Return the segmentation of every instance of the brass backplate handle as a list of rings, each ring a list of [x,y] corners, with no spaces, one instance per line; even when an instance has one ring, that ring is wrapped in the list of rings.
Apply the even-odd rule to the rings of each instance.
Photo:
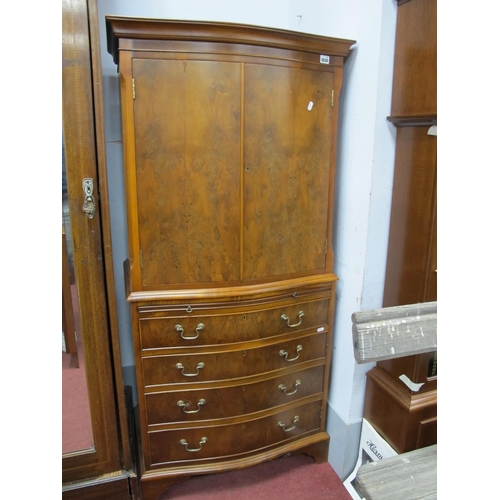
[[[201,410],[201,406],[202,406],[207,402],[203,399],[200,399],[197,405],[199,407],[195,410],[187,410],[188,406],[189,408],[189,403],[186,403],[181,400],[180,399],[177,403],[178,406],[183,408],[184,413],[188,414],[192,414],[197,413]]]
[[[287,388],[284,384],[280,384],[278,388],[287,396],[293,395],[293,394],[297,393],[299,387],[301,383],[301,379],[297,379],[294,384],[295,389],[291,392],[287,392]]]
[[[304,311],[300,310],[298,314],[299,321],[298,322],[294,324],[290,324],[290,317],[283,313],[281,316],[281,319],[287,322],[287,326],[291,328],[293,328],[298,326],[301,324],[302,318],[305,314]]]
[[[205,366],[203,362],[199,362],[197,366],[197,371],[194,373],[185,373],[184,371],[184,367],[182,363],[177,363],[176,366],[177,369],[181,370],[182,374],[183,375],[187,377],[193,377],[199,375],[199,370],[203,368]]]
[[[201,330],[202,330],[206,327],[203,323],[199,323],[195,331],[196,331],[196,335],[190,336],[188,336],[184,335],[184,330],[182,326],[183,325],[178,324],[174,327],[176,331],[181,333],[181,338],[185,340],[193,340],[198,338]]]
[[[91,219],[95,216],[95,201],[93,196],[94,186],[92,178],[83,178],[82,185],[84,193],[84,203],[82,207],[82,211],[87,214],[88,218]]]
[[[288,356],[288,352],[284,350],[285,349],[280,350],[279,355],[282,357],[284,357],[286,361],[290,362],[294,361],[298,359],[302,350],[303,349],[301,345],[298,345],[296,349],[297,355],[296,357],[289,359]]]
[[[286,427],[286,424],[281,421],[279,421],[277,425],[282,428],[284,432],[289,432],[295,429],[295,422],[296,424],[299,420],[299,416],[295,415],[297,416],[294,416],[292,424],[290,427]]]
[[[199,443],[199,448],[191,448],[191,449],[187,446],[189,446],[188,442],[184,439],[182,439],[180,440],[180,444],[183,446],[185,446],[186,451],[191,452],[197,452],[201,450],[202,449],[202,445],[206,443],[208,441],[206,437],[202,437]]]

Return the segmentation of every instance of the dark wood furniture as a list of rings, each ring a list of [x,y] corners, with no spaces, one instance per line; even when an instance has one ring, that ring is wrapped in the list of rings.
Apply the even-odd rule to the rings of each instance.
[[[398,3],[392,103],[389,121],[397,127],[393,196],[383,305],[386,307],[437,300],[437,137],[430,128],[437,123],[437,44],[437,0],[411,0]],[[400,453],[435,443],[437,439],[437,352],[378,362],[376,367],[367,374],[367,386],[365,398],[365,416],[385,439]],[[412,390],[398,378],[404,374],[415,384],[422,384],[418,391]]]
[[[62,454],[62,498],[66,500],[90,498],[108,500],[126,500],[137,497],[137,481],[133,469],[119,347],[112,262],[104,148],[103,117],[97,5],[95,0],[62,0],[62,93],[64,149],[75,280],[78,291],[79,324],[87,377],[88,396],[92,423],[93,447]],[[93,180],[93,218],[82,209],[86,196],[81,184],[84,178]]]
[[[352,316],[354,357],[358,363],[367,363],[381,360],[402,359],[409,353],[418,353],[433,352],[437,347],[437,301],[388,307],[367,311],[356,312]],[[418,446],[411,451],[396,455],[370,457],[368,462],[363,461],[364,445],[360,447],[360,452],[357,467],[349,479],[355,476],[355,491],[356,495],[367,500],[388,500],[437,499],[437,444],[433,443],[419,442],[417,437]],[[388,392],[386,388],[390,385],[390,381],[381,379],[381,390],[379,394],[383,399],[376,407],[381,410],[379,415],[372,415],[377,426],[389,420],[395,431],[389,432],[390,437],[399,436],[405,442],[416,437],[409,438],[408,428],[404,425],[408,412],[394,412],[395,406],[390,399],[384,397]],[[371,380],[375,380],[386,372],[382,370],[375,370],[376,375]],[[401,400],[408,399],[407,392],[400,390],[399,396]],[[376,450],[383,443],[372,442],[370,438],[367,444],[374,445]],[[419,401],[430,396],[428,391],[419,396]],[[420,415],[422,410],[415,405],[411,410]],[[432,434],[424,429],[420,437],[424,435],[428,438]],[[370,393],[367,397],[372,400],[374,395]],[[365,419],[363,425],[369,425]]]
[[[307,452],[320,461],[327,460],[329,437],[325,430],[328,382],[332,349],[332,326],[335,281],[331,243],[338,104],[344,60],[354,42],[273,29],[232,24],[107,17],[108,49],[119,66],[120,78],[129,244],[129,258],[125,266],[134,333],[140,420],[141,489],[144,500],[156,498],[169,484],[192,475],[244,467],[293,452]]]

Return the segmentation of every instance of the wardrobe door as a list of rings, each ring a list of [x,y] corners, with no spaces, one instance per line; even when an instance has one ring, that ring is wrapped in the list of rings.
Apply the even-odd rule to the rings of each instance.
[[[155,289],[174,284],[228,282],[240,279],[240,188],[240,166],[241,146],[240,141],[241,73],[240,64],[211,61],[149,59],[134,58],[132,64],[135,94],[134,107],[135,156],[137,208],[136,227],[140,252],[142,283],[143,289]]]
[[[304,69],[265,65],[246,64],[245,68],[244,103],[244,237],[243,260],[244,278],[247,280],[300,273],[304,274],[324,270],[326,265],[326,244],[328,219],[332,113],[333,73]]]
[[[64,233],[63,246],[67,251],[67,260],[63,261],[63,295],[65,318],[65,337],[72,340],[71,361],[63,351],[62,387],[63,391],[62,490],[64,500],[80,498],[107,499],[113,498],[130,499],[131,479],[131,453],[128,438],[128,427],[114,304],[114,283],[112,279],[109,220],[102,124],[102,96],[99,89],[100,77],[97,8],[95,0],[63,0],[62,5],[62,110],[64,143],[63,148],[63,209]]]

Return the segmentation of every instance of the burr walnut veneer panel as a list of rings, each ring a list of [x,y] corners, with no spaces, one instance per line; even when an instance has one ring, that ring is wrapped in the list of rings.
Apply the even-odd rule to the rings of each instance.
[[[128,228],[128,258],[124,266],[132,318],[138,393],[140,480],[143,500],[157,499],[170,484],[188,476],[248,466],[289,453],[307,452],[320,461],[327,461],[329,437],[326,431],[327,396],[333,343],[333,319],[336,277],[333,273],[333,205],[338,105],[344,59],[355,42],[281,30],[232,24],[107,17],[108,48],[119,65]]]

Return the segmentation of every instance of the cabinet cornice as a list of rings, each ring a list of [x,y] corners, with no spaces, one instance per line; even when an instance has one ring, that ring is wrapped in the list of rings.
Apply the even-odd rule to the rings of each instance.
[[[114,62],[118,64],[119,43],[120,39],[177,40],[220,42],[262,46],[316,53],[334,56],[346,57],[355,41],[305,33],[288,30],[241,24],[194,21],[188,21],[106,16],[106,24],[108,44],[107,48],[109,53],[113,55]]]

